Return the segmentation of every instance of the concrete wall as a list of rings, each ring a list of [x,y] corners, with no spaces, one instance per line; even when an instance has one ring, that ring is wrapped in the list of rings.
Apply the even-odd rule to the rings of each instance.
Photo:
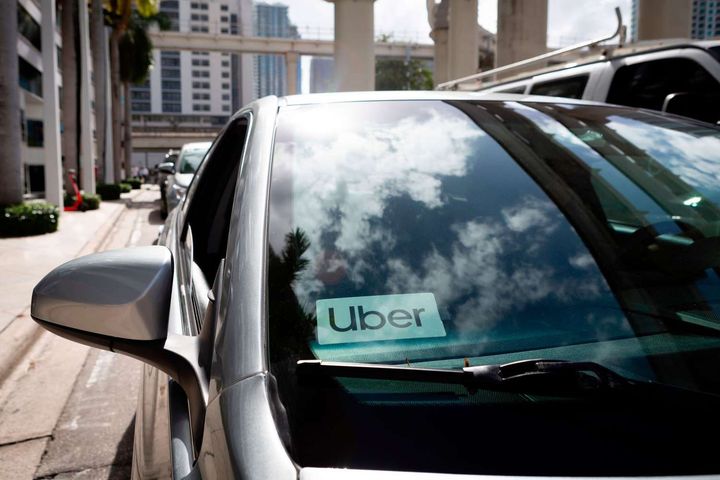
[[[502,66],[541,54],[546,52],[547,30],[547,0],[498,0],[498,20],[496,66]]]
[[[692,0],[638,0],[637,35],[637,40],[650,40],[666,38],[690,38],[692,25]]]

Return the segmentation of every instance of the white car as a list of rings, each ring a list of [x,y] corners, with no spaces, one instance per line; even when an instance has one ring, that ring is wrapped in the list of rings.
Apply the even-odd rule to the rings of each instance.
[[[185,144],[182,148],[171,174],[167,176],[165,183],[161,188],[163,191],[161,209],[161,215],[165,218],[170,211],[182,202],[195,173],[210,147],[213,142],[197,142]]]

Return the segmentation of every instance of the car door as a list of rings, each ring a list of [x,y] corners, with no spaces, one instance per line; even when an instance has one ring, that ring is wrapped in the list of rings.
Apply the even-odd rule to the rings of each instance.
[[[199,337],[210,306],[209,293],[216,275],[222,267],[227,245],[235,187],[252,118],[250,112],[241,112],[235,116],[213,144],[191,184],[183,206],[174,213],[160,241],[172,251],[175,271],[167,333],[179,336]],[[202,409],[193,409],[184,392],[177,383],[155,368],[145,365],[137,409],[133,468],[133,478],[182,478],[191,472],[199,447],[203,424]],[[201,379],[203,390],[207,401],[207,379]]]

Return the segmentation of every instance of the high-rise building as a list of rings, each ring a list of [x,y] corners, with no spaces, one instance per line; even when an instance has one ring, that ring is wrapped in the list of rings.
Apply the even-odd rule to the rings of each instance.
[[[21,158],[23,163],[23,177],[25,194],[41,194],[45,189],[44,120],[44,107],[42,77],[46,74],[43,62],[43,54],[41,42],[43,13],[37,4],[30,0],[18,0],[18,38],[17,42],[19,69],[20,101],[22,128]],[[58,52],[61,47],[59,27],[56,27],[58,32],[56,36],[56,48]],[[58,63],[58,70],[52,73],[61,81]],[[58,11],[56,18],[61,18]]]
[[[255,55],[255,90],[257,98],[269,95],[287,95],[287,73],[285,59],[280,55]],[[255,7],[254,22],[254,32],[256,36],[265,37],[299,38],[297,28],[291,24],[288,15],[288,6],[280,4],[256,3]]]
[[[692,7],[691,39],[708,39],[720,37],[720,0],[692,0]],[[630,35],[631,41],[637,41],[638,22],[639,0],[632,0],[631,9],[631,17],[630,21],[631,29]]]
[[[243,105],[254,99],[252,88],[253,71],[252,56],[203,51],[176,51],[155,49],[153,67],[145,84],[133,86],[131,93],[131,107],[134,125],[152,125],[159,128],[166,127],[202,125],[222,127],[232,113]],[[172,31],[238,35],[252,35],[252,0],[160,0],[160,11],[170,18]],[[158,159],[148,162],[147,156],[141,153],[134,153],[133,164],[157,163]]]

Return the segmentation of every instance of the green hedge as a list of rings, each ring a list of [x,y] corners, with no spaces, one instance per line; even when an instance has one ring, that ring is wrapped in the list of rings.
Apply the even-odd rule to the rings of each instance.
[[[119,199],[121,194],[122,188],[119,184],[98,184],[96,188],[96,193],[100,196],[102,200],[115,200]]]
[[[59,210],[56,206],[43,202],[32,202],[2,207],[0,207],[0,237],[11,237],[37,235],[54,232],[58,229]]]
[[[132,177],[127,179],[122,182],[130,185],[132,189],[140,189],[142,184],[142,180],[141,179],[136,177]]]
[[[82,203],[79,209],[83,211],[90,210],[94,210],[99,209],[101,198],[99,195],[93,194],[82,194]]]
[[[124,181],[119,184],[121,191],[121,193],[128,193],[132,190],[132,186]]]

